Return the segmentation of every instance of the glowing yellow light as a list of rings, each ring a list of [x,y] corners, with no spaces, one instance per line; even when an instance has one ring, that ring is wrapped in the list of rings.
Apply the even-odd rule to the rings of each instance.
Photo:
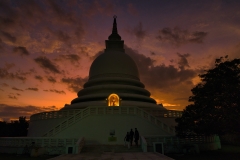
[[[107,100],[108,102],[108,106],[119,106],[120,102],[120,99],[118,95],[114,93],[109,95]]]

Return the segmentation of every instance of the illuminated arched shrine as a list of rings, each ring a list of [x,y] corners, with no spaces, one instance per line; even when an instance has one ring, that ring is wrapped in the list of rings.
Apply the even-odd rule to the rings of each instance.
[[[108,106],[119,106],[120,104],[120,99],[118,95],[114,93],[109,95],[107,100],[108,102]]]

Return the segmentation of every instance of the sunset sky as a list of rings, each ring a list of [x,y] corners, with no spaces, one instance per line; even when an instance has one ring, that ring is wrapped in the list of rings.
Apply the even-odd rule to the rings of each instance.
[[[118,32],[124,41],[126,53],[133,57],[138,66],[141,80],[157,102],[163,104],[165,108],[181,110],[189,104],[188,98],[191,94],[191,90],[199,81],[198,74],[214,66],[215,59],[228,54],[229,59],[240,58],[240,1],[226,0],[201,1],[193,0],[108,0],[40,0],[0,0],[0,120],[7,120],[21,116],[29,116],[34,113],[45,111],[57,110],[70,103],[72,99],[76,98],[77,93],[88,79],[89,68],[96,55],[105,48],[105,41],[111,33],[113,19],[113,15],[117,15]]]

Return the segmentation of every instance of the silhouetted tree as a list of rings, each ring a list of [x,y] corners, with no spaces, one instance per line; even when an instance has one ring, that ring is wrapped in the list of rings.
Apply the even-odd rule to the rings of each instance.
[[[27,134],[29,123],[26,119],[26,117],[19,117],[19,120],[17,121],[11,121],[11,123],[1,122],[0,120],[0,137],[22,137],[27,136]]]
[[[8,132],[7,123],[4,121],[0,121],[0,137],[3,137],[8,134]]]
[[[222,135],[229,133],[240,133],[240,59],[228,60],[226,55],[226,57],[215,60],[215,68],[207,70],[204,74],[199,75],[201,82],[195,87],[191,90],[193,95],[189,97],[189,102],[193,102],[193,104],[188,105],[184,110],[181,118],[177,118],[176,121],[178,124],[176,127],[176,132],[178,136],[189,134],[198,134],[211,135],[215,134]]]

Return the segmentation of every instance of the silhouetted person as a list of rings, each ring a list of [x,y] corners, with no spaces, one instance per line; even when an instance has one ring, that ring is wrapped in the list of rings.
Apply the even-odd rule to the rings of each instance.
[[[134,139],[135,145],[138,146],[139,134],[139,133],[137,129],[138,128],[135,128]]]
[[[131,128],[130,135],[130,146],[132,146],[132,145],[134,134],[133,130]]]
[[[129,143],[130,139],[130,135],[128,131],[124,139],[126,145],[126,142],[128,147],[129,149],[130,147]]]

